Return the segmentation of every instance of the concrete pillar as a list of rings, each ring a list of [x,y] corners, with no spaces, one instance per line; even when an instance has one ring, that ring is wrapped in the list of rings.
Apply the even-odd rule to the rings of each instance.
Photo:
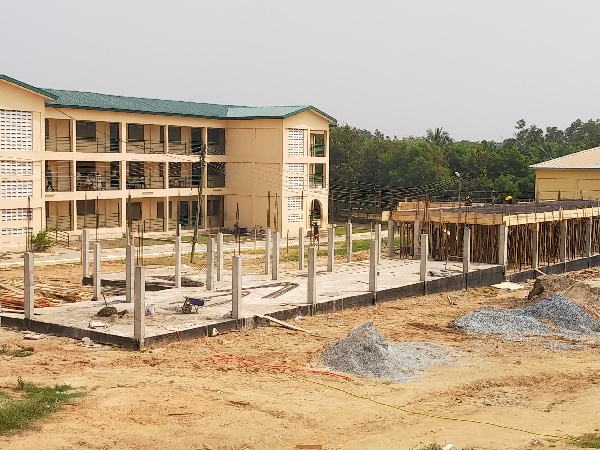
[[[428,234],[422,234],[420,240],[420,281],[425,283],[427,275],[428,251]]]
[[[272,280],[279,280],[279,265],[280,243],[280,233],[276,231],[273,234],[272,262]]]
[[[585,222],[585,256],[589,258],[592,256],[592,221],[593,220],[589,219]]]
[[[378,248],[376,240],[370,240],[370,257],[369,261],[370,265],[369,276],[369,290],[375,297],[377,290],[377,258]]]
[[[93,293],[97,300],[100,301],[102,300],[101,295],[101,252],[100,243],[95,242],[93,246]]]
[[[421,224],[419,219],[414,220],[413,242],[413,254],[415,259],[419,258],[420,246],[419,237],[421,233]]]
[[[463,238],[463,273],[467,274],[470,269],[471,247],[471,229],[468,227],[464,227]]]
[[[270,268],[271,246],[271,230],[267,228],[265,236],[265,275],[268,275],[270,272]]]
[[[83,277],[89,277],[89,248],[90,242],[89,229],[84,229],[82,233],[82,257]]]
[[[182,278],[181,274],[182,256],[182,247],[181,236],[177,235],[175,238],[175,288],[181,288],[182,283],[181,278]]]
[[[346,241],[347,259],[347,263],[352,262],[352,223],[348,222],[346,225]]]
[[[376,264],[378,265],[380,264],[381,248],[381,223],[376,223],[375,226],[375,240],[377,245],[376,248]]]
[[[312,305],[316,304],[316,259],[317,251],[316,247],[311,246],[308,250],[308,270],[307,293],[307,303]]]
[[[241,319],[242,317],[242,259],[240,255],[232,257],[232,319]]]
[[[457,233],[457,224],[452,222],[449,226],[450,236],[450,255],[452,256],[456,256],[458,255],[457,248]]]
[[[390,219],[389,221],[388,219],[388,257],[391,258],[394,256],[394,232],[395,224],[394,220]]]
[[[140,349],[144,347],[145,329],[145,267],[137,266],[136,265],[134,275],[134,340],[138,341]]]
[[[34,256],[33,252],[25,252],[24,257],[24,313],[26,319],[34,319]]]
[[[503,223],[499,225],[498,248],[499,262],[498,260],[499,265],[506,267],[508,266],[508,226]]]
[[[219,232],[217,235],[217,243],[216,241],[217,249],[217,268],[216,277],[217,281],[222,281],[223,275],[223,233]]]
[[[214,267],[215,263],[214,258],[215,258],[214,254],[215,242],[214,238],[208,238],[207,243],[207,266],[206,285],[206,289],[210,291],[214,290]]]
[[[566,263],[567,253],[567,220],[565,219],[560,222],[559,246],[559,255],[561,263]]]
[[[135,247],[129,243],[126,247],[126,301],[132,303],[134,300],[134,278],[135,260],[134,262],[135,254]]]
[[[333,272],[334,261],[335,255],[335,228],[331,227],[328,230],[328,253],[327,272]]]
[[[538,269],[539,265],[538,241],[539,237],[539,223],[535,223],[532,230],[531,237],[531,258],[532,262],[531,263],[532,269]]]
[[[303,270],[304,268],[304,228],[300,226],[299,231],[299,242],[298,246],[299,252],[299,270]]]

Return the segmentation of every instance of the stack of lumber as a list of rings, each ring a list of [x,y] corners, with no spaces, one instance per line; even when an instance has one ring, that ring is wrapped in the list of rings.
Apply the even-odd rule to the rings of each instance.
[[[34,295],[35,307],[44,307],[57,306],[66,303],[77,302],[83,300],[82,295],[86,297],[87,293],[84,289],[76,289],[36,282],[34,288]],[[2,280],[0,283],[0,305],[6,309],[11,309],[24,310],[24,288],[22,280]]]

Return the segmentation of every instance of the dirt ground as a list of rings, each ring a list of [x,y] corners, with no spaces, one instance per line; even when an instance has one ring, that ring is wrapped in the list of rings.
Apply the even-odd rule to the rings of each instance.
[[[324,449],[409,449],[431,444],[454,444],[456,448],[499,449],[575,448],[565,441],[487,425],[410,414],[406,411],[500,424],[544,434],[579,435],[600,431],[600,348],[592,343],[590,349],[557,354],[537,345],[466,335],[448,325],[463,314],[486,306],[515,307],[527,302],[528,289],[504,293],[492,287],[459,292],[398,300],[375,306],[304,318],[293,323],[316,333],[307,334],[272,326],[218,336],[205,341],[191,340],[136,353],[108,347],[88,348],[79,346],[77,341],[49,336],[39,341],[24,341],[20,332],[0,328],[0,342],[8,347],[34,346],[34,355],[22,358],[0,355],[0,388],[7,389],[15,385],[18,377],[43,386],[64,382],[89,393],[27,431],[0,438],[0,448],[15,449],[232,449],[294,449],[299,444],[322,445]],[[218,350],[266,364],[308,369],[325,369],[318,364],[319,352],[365,321],[372,321],[387,339],[400,342],[423,341],[451,346],[459,355],[456,364],[429,368],[421,378],[404,385],[353,376],[351,382],[317,374],[245,366],[232,359],[214,357],[206,342]],[[554,281],[563,289],[596,302],[597,296],[587,288],[571,289],[572,279],[598,277],[598,271],[584,271],[570,278],[571,282]],[[399,410],[349,395],[351,393],[407,409]]]

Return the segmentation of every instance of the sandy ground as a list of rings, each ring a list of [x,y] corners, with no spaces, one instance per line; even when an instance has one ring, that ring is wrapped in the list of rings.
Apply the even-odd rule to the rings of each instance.
[[[353,377],[351,382],[321,375],[243,366],[237,361],[210,358],[215,355],[202,340],[186,341],[137,353],[107,347],[85,348],[73,340],[48,336],[41,341],[23,341],[21,333],[1,328],[0,341],[8,347],[34,346],[34,355],[20,359],[0,354],[0,389],[14,386],[18,377],[42,385],[66,383],[89,392],[86,397],[78,399],[32,429],[18,434],[0,437],[0,448],[21,449],[238,449],[295,448],[297,444],[319,444],[325,449],[409,449],[433,443],[452,443],[458,448],[499,449],[575,448],[564,441],[481,424],[419,416],[351,396],[335,388],[421,413],[491,422],[545,434],[579,435],[600,430],[600,348],[554,353],[536,345],[466,335],[449,327],[450,322],[466,313],[487,305],[510,307],[525,304],[528,289],[507,293],[489,288],[399,300],[371,307],[305,318],[293,323],[316,333],[311,335],[278,327],[267,327],[210,338],[208,342],[217,349],[264,363],[323,369],[317,361],[321,351],[362,323],[371,320],[388,340],[433,342],[453,347],[459,356],[455,365],[429,368],[421,378],[405,385]],[[587,288],[570,289],[582,297],[594,297]],[[599,272],[589,271],[578,277],[595,278]],[[556,282],[565,290],[570,282]]]

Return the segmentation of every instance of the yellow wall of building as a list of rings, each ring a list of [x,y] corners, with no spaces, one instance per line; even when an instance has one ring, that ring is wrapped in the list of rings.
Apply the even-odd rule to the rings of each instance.
[[[574,199],[591,199],[595,200],[600,199],[600,170],[536,170],[536,194],[539,200]]]

